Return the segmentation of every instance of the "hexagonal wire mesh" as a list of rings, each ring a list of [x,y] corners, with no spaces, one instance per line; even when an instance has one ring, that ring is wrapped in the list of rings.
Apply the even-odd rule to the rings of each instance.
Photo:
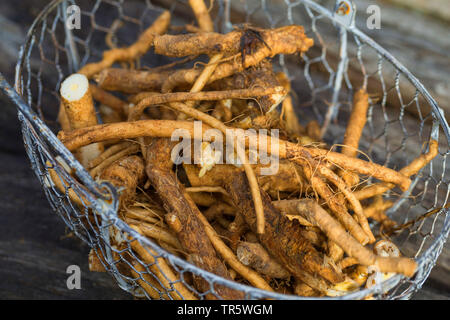
[[[341,142],[349,112],[354,88],[365,87],[371,95],[368,120],[360,147],[373,161],[395,169],[401,168],[426,151],[430,137],[439,140],[439,155],[414,178],[410,190],[401,194],[394,189],[384,196],[395,203],[388,213],[396,222],[403,223],[433,210],[434,214],[413,224],[392,239],[405,255],[417,258],[419,270],[411,280],[398,275],[370,289],[361,290],[335,299],[359,299],[370,294],[379,299],[394,299],[407,298],[422,286],[442,249],[450,230],[450,221],[446,207],[449,191],[449,178],[446,172],[449,141],[449,128],[436,103],[418,81],[393,57],[354,26],[336,23],[332,12],[312,1],[303,0],[243,0],[237,1],[215,0],[211,11],[217,31],[226,32],[232,28],[232,24],[247,23],[260,27],[277,27],[288,24],[299,24],[304,26],[308,36],[314,38],[315,44],[303,57],[281,56],[274,58],[276,68],[285,72],[292,81],[299,117],[304,124],[313,118],[323,123],[329,105],[333,105],[333,113],[325,139],[331,145]],[[63,79],[86,63],[99,60],[106,47],[105,37],[109,35],[112,42],[119,46],[129,45],[159,15],[162,6],[173,12],[172,25],[183,25],[194,21],[186,1],[138,1],[127,0],[65,1],[57,0],[51,2],[41,13],[30,29],[17,66],[15,87],[26,103],[17,100],[25,145],[33,168],[53,208],[69,227],[95,251],[108,272],[112,274],[120,287],[139,297],[172,299],[181,298],[205,298],[209,293],[219,298],[216,289],[219,284],[244,292],[247,299],[273,298],[280,299],[306,299],[301,297],[269,292],[224,279],[200,269],[167,251],[157,244],[139,234],[117,216],[117,192],[110,184],[94,182],[87,172],[62,145],[51,132],[57,132],[56,114],[60,103],[58,89]],[[65,26],[67,6],[77,4],[81,9],[81,29],[69,31]],[[136,62],[136,67],[152,67],[165,63],[167,59],[150,52]],[[189,284],[193,276],[203,277],[210,285],[210,290],[201,293]],[[111,28],[119,21],[123,24],[111,34]],[[334,3],[325,1],[328,8],[333,8]],[[120,246],[111,244],[112,237]]]

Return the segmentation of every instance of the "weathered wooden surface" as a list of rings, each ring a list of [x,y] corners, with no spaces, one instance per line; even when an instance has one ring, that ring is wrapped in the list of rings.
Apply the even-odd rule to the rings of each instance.
[[[14,106],[8,101],[4,95],[0,93],[0,102],[3,106],[0,118],[0,203],[0,299],[131,299],[130,295],[118,288],[112,277],[106,274],[89,272],[87,262],[88,247],[75,237],[65,237],[66,232],[64,224],[52,211],[38,182],[31,169],[23,147]],[[437,74],[447,80],[443,82],[448,86],[448,44],[436,42],[431,36],[427,41],[417,41],[416,34],[422,32],[423,39],[428,37],[426,32],[430,32],[428,22],[433,22],[422,16],[421,20],[413,18],[415,22],[419,21],[423,28],[415,27],[419,31],[404,37],[405,29],[393,24],[394,19],[384,25],[386,34],[376,40],[386,46],[398,46],[397,52],[410,52],[412,56],[404,55],[405,64],[411,63],[415,69],[422,70],[425,84]],[[2,45],[0,49],[0,69],[12,83],[18,47],[23,41],[26,31],[32,20],[47,1],[22,0],[20,8],[7,1],[0,3],[0,37]],[[413,295],[413,299],[450,299],[450,252],[448,243],[421,291]],[[82,271],[82,290],[68,290],[66,286],[66,268],[73,264],[79,265]],[[431,30],[446,30],[449,28],[434,21]],[[403,16],[409,15],[406,10],[394,8],[388,12],[402,12]],[[438,92],[429,85],[433,95]],[[403,19],[398,19],[397,24],[405,23]],[[420,59],[420,54],[430,59]]]
[[[390,3],[410,9],[411,11],[423,13],[427,15],[432,17],[436,17],[443,20],[443,21],[450,22],[450,7],[447,0],[435,0],[431,1],[427,0],[384,0],[385,3]]]

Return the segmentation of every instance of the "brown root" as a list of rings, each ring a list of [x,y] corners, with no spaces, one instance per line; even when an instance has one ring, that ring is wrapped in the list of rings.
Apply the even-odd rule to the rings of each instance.
[[[294,287],[294,291],[296,295],[301,296],[307,297],[320,296],[320,292],[314,289],[309,286],[304,282],[298,279],[297,278]]]
[[[315,250],[308,240],[302,235],[302,230],[295,221],[291,221],[279,213],[272,205],[270,200],[266,194],[262,191],[265,219],[265,227],[266,233],[257,235],[261,244],[267,249],[270,254],[283,264],[293,275],[297,276],[303,280],[305,273],[316,274],[333,283],[342,281],[341,274],[333,266],[325,262],[323,256]],[[256,217],[247,182],[243,177],[243,172],[229,175],[223,178],[226,184],[225,187],[228,191],[235,205],[240,211],[252,231],[256,232]]]
[[[145,247],[141,245],[138,240],[133,240],[130,244],[132,249],[140,256],[143,262],[148,265],[148,269],[156,276],[164,288],[173,288],[177,291],[171,291],[170,296],[175,299],[197,300],[197,297],[180,281],[179,277],[175,275],[174,271],[172,269],[167,263],[164,258],[160,257],[155,251],[148,247]],[[134,230],[142,234],[141,230],[136,226],[131,226]]]
[[[146,170],[147,175],[152,185],[157,191],[159,196],[165,205],[167,210],[175,215],[181,223],[182,229],[178,231],[177,236],[184,250],[187,251],[198,267],[226,278],[230,279],[228,271],[223,264],[218,258],[213,246],[208,237],[204,226],[200,220],[201,213],[182,185],[171,170],[172,164],[170,159],[171,155],[171,142],[167,139],[155,139],[148,148]],[[217,286],[216,291],[223,299],[238,299],[242,297],[240,293],[223,286]],[[194,277],[194,282],[198,290],[205,292],[210,289],[209,283],[204,279],[200,277]]]
[[[88,259],[89,271],[94,272],[106,272],[105,265],[107,265],[106,261],[102,254],[100,250],[96,249],[98,250],[91,249],[89,252]]]
[[[262,151],[277,155],[281,159],[292,159],[292,161],[303,163],[301,158],[309,158],[311,157],[324,160],[350,171],[366,175],[372,176],[382,181],[389,182],[400,186],[402,190],[408,190],[411,181],[403,174],[377,164],[359,159],[346,156],[342,154],[322,149],[314,148],[307,148],[282,140],[260,134],[252,137],[257,139],[257,147]],[[96,142],[117,139],[126,139],[146,136],[151,137],[171,137],[174,130],[179,129],[184,129],[194,137],[194,123],[189,121],[153,120],[140,120],[140,121],[99,125],[88,128],[84,128],[67,132],[62,131],[58,134],[58,138],[64,143],[69,150],[75,150],[83,146]],[[226,126],[220,121],[197,110],[187,107],[180,103],[172,103],[180,111],[201,120],[206,123],[202,125],[204,131],[210,128],[210,125],[225,133],[227,129],[234,132],[234,129]],[[261,140],[267,141],[267,145],[261,144]],[[357,195],[355,191],[355,197],[360,200],[361,195]]]
[[[318,148],[306,148],[289,143],[286,143],[282,146],[280,146],[280,158],[283,151],[288,159],[293,158],[294,162],[299,157],[307,157],[311,156],[314,158],[326,160],[346,170],[373,177],[382,181],[394,183],[394,184],[399,186],[404,191],[408,189],[412,181],[403,174],[396,171],[372,162],[365,161],[357,158],[352,158],[342,154]],[[285,150],[281,149],[283,146]]]
[[[131,143],[129,142],[123,142],[121,143],[115,144],[111,146],[108,148],[96,158],[91,160],[88,164],[88,168],[92,169],[92,168],[97,166],[105,160],[111,156],[124,149],[125,149],[131,145]]]
[[[226,61],[219,64],[214,72],[208,80],[209,83],[225,78],[242,71],[251,66],[256,66],[266,58],[274,56],[278,54],[291,54],[305,52],[313,45],[313,40],[306,37],[302,27],[298,26],[289,26],[276,29],[270,30],[265,39],[264,39],[270,48],[262,46],[255,52],[246,56],[245,61],[245,66],[234,61]],[[162,89],[163,92],[169,92],[175,87],[180,85],[193,83],[201,71],[194,69],[181,70],[170,76],[168,80],[164,85]],[[197,35],[210,44],[212,43],[208,37],[214,33],[203,33]],[[170,43],[177,41],[172,38],[165,42]],[[199,46],[199,53],[206,48]],[[157,44],[160,38],[154,42]],[[196,46],[187,46],[193,48]],[[187,40],[192,42],[192,39]],[[214,54],[214,49],[211,53]],[[163,53],[168,55],[168,52]],[[206,49],[208,52],[210,49]]]
[[[91,170],[90,171],[91,176],[95,178],[103,172],[103,170],[112,164],[116,161],[124,157],[137,153],[140,149],[138,145],[134,144],[132,144],[126,148],[114,154],[107,158],[102,162]]]
[[[154,275],[147,271],[141,264],[136,262],[131,269],[131,273],[138,283],[141,286],[151,299],[154,299],[158,300],[163,299],[168,300],[171,298],[166,294],[163,293],[167,290],[164,290],[155,278]]]
[[[282,87],[271,87],[269,88],[241,89],[237,90],[221,91],[190,92],[181,92],[161,94],[153,94],[148,96],[141,100],[136,106],[132,108],[129,116],[129,120],[132,121],[138,120],[139,116],[145,108],[154,105],[172,103],[170,102],[191,101],[214,101],[226,99],[245,99],[273,94],[273,93],[282,94]]]
[[[157,72],[134,70],[115,68],[107,68],[100,72],[95,78],[96,81],[99,87],[105,90],[112,91],[117,91],[131,94],[135,93],[139,93],[143,91],[159,91],[166,80],[173,71],[165,71]]]
[[[97,125],[97,119],[92,96],[88,80],[84,75],[78,74],[72,74],[63,81],[60,88],[61,102],[65,110],[62,114],[60,110],[60,114],[62,123],[66,128],[67,125],[71,129],[78,129]],[[103,150],[103,144],[93,144],[82,148],[77,153],[77,157],[84,166],[87,167],[89,161],[99,155]],[[69,125],[63,123],[68,119]]]
[[[179,250],[183,250],[177,238],[173,235],[167,230],[156,225],[144,222],[129,220],[131,219],[126,219],[127,223],[128,223],[132,226],[134,225],[138,226],[142,233],[144,235],[155,240],[157,243],[164,242]]]
[[[380,195],[376,196],[372,204],[364,209],[364,213],[368,219],[370,218],[382,224],[385,229],[389,229],[398,224],[388,217],[385,213],[386,210],[393,206],[393,201],[384,201]]]
[[[262,189],[270,194],[276,194],[279,192],[297,192],[302,193],[302,191],[306,190],[308,183],[303,175],[301,175],[296,164],[286,160],[279,160],[278,172],[274,175],[266,175],[260,170],[266,167],[266,165],[257,164],[252,166],[257,176],[258,183]],[[183,168],[184,168],[190,183],[193,187],[201,187],[221,188],[221,181],[212,175],[207,173],[200,178],[199,175],[200,170],[196,165],[183,164]],[[228,166],[225,165],[217,167],[216,171],[227,170]]]
[[[358,152],[359,143],[367,118],[367,112],[369,105],[369,95],[365,90],[361,89],[354,94],[352,111],[348,123],[343,142],[342,153],[351,157],[356,157]],[[355,173],[342,171],[339,173],[348,186],[353,186],[358,184],[360,178]]]
[[[408,177],[412,176],[416,174],[423,168],[430,163],[432,159],[436,157],[438,153],[438,142],[435,140],[431,140],[430,143],[428,152],[419,156],[419,157],[415,159],[408,165],[400,170],[400,173],[405,176]],[[382,194],[387,191],[395,187],[395,184],[389,183],[377,183],[354,192],[355,197],[360,200],[366,199],[378,195]]]
[[[90,88],[92,95],[93,99],[109,107],[118,113],[119,116],[123,117],[125,114],[127,110],[127,106],[128,104],[124,101],[123,101],[112,94],[102,89],[95,85],[91,84],[90,83]]]
[[[177,35],[165,35],[157,36],[154,41],[155,53],[172,57],[180,57],[205,54],[210,56],[220,53],[226,56],[232,56],[241,52],[241,37],[245,31],[241,30],[236,30],[225,34],[221,34],[212,32]],[[247,55],[246,59],[246,67],[257,64],[257,62],[247,62],[249,60],[261,61],[267,57],[272,57],[277,54],[292,54],[308,50],[313,43],[313,41],[305,36],[303,27],[293,25],[272,29],[267,29],[259,31],[267,46],[261,45],[255,55]]]
[[[144,163],[141,157],[135,156],[128,156],[117,161],[108,167],[101,173],[100,178],[102,180],[106,180],[112,183],[119,191],[120,204],[125,205],[133,200],[135,196],[137,186],[142,182],[145,176],[144,171]]]
[[[214,30],[214,26],[210,16],[207,8],[203,0],[189,0],[189,3],[196,17],[199,26],[202,31],[207,32],[213,32]]]
[[[336,196],[333,192],[321,178],[314,174],[308,163],[303,167],[306,176],[310,179],[312,187],[320,196],[326,203],[327,205],[334,214],[338,220],[348,231],[352,235],[362,244],[367,244],[370,240],[369,236],[365,232],[352,216],[349,214],[345,204],[341,199],[342,198]]]
[[[282,110],[281,114],[283,115],[283,119],[285,123],[285,128],[290,134],[295,136],[299,136],[303,133],[304,129],[300,124],[299,122],[293,106],[292,98],[291,96],[287,96],[283,101],[282,106]]]

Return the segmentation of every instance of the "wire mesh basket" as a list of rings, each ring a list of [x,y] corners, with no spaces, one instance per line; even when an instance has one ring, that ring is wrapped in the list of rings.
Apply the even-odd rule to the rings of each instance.
[[[351,15],[341,16],[335,12],[335,1],[322,1],[323,6],[308,0],[241,0],[237,1],[215,0],[211,12],[217,31],[228,32],[235,24],[248,23],[260,27],[272,28],[292,24],[303,25],[308,36],[314,39],[315,44],[303,57],[281,56],[274,58],[274,65],[289,76],[296,94],[299,118],[304,123],[310,120],[329,121],[329,127],[324,140],[331,145],[341,142],[350,110],[352,93],[355,88],[365,87],[371,95],[368,117],[360,147],[374,162],[396,169],[403,167],[419,155],[427,152],[429,138],[439,141],[439,155],[415,177],[409,190],[403,193],[392,191],[384,196],[395,204],[387,213],[395,222],[404,223],[429,212],[435,213],[413,224],[392,239],[404,255],[415,258],[419,266],[413,279],[397,275],[370,289],[365,289],[329,299],[360,299],[369,296],[379,299],[407,299],[422,286],[439,256],[450,230],[450,221],[447,200],[449,196],[449,176],[446,171],[450,140],[449,127],[438,105],[422,85],[408,70],[386,51],[357,28],[354,19],[355,9],[349,1]],[[216,288],[220,285],[242,291],[247,299],[303,299],[307,298],[265,291],[219,277],[203,270],[171,254],[155,243],[136,232],[118,217],[118,192],[108,183],[94,181],[89,174],[53,134],[58,130],[56,115],[60,103],[58,93],[62,80],[86,63],[99,60],[106,47],[104,40],[114,22],[119,19],[124,24],[113,36],[117,46],[128,46],[165,8],[172,11],[174,25],[189,23],[195,20],[186,1],[102,0],[69,1],[55,0],[48,4],[31,26],[17,65],[15,88],[20,97],[10,88],[6,88],[8,93],[18,106],[25,147],[32,166],[52,207],[76,235],[86,242],[101,259],[105,269],[114,277],[120,287],[135,296],[151,298],[149,291],[164,299],[187,298],[180,289],[182,283],[198,298],[214,295],[219,298]],[[66,24],[68,6],[77,4],[81,10],[81,29],[70,30]],[[152,67],[163,64],[162,58],[150,52],[141,58],[137,65]],[[199,292],[186,280],[194,275],[208,281],[210,288],[207,292]],[[136,242],[145,250],[146,261],[134,252]],[[120,248],[110,242],[112,238],[121,243]],[[63,185],[66,192],[61,192],[57,184]]]

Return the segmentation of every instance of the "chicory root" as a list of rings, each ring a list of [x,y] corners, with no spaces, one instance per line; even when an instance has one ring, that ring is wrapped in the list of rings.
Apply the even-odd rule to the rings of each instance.
[[[235,209],[231,206],[223,202],[219,202],[212,204],[209,208],[204,211],[203,214],[207,219],[209,221],[213,220],[223,215],[224,214],[235,214]]]
[[[112,50],[104,52],[102,61],[87,65],[80,70],[81,85],[64,85],[59,116],[62,131],[57,136],[70,151],[83,155],[77,157],[98,181],[108,181],[117,188],[119,199],[118,215],[134,229],[158,245],[169,254],[183,258],[198,267],[224,278],[273,292],[302,294],[307,296],[342,295],[366,284],[367,269],[413,275],[417,265],[414,260],[401,257],[384,256],[384,246],[375,248],[375,253],[364,245],[375,240],[366,218],[381,221],[380,234],[385,227],[390,234],[403,226],[388,228],[390,222],[384,212],[392,203],[381,198],[384,192],[397,186],[406,191],[411,185],[411,177],[438,155],[437,142],[430,141],[430,151],[399,171],[358,158],[358,149],[368,110],[368,96],[364,90],[357,91],[341,152],[331,151],[321,139],[321,128],[315,120],[301,127],[294,109],[294,97],[288,77],[283,72],[276,74],[270,59],[279,54],[301,55],[313,45],[301,26],[288,26],[275,29],[260,29],[245,25],[226,34],[215,33],[211,18],[203,0],[189,0],[200,27],[194,27],[195,34],[164,35],[170,24],[170,14],[166,11],[129,48],[116,48],[108,35]],[[136,240],[124,241],[116,226],[112,226],[111,240],[121,253],[129,245],[129,254],[112,253],[116,262],[120,261],[120,272],[133,278],[150,297],[157,299],[196,299],[205,293],[206,298],[243,299],[243,292],[215,283],[212,293],[210,281],[189,271],[180,275],[156,249],[144,247]],[[172,164],[172,147],[178,142],[170,141],[176,129],[183,129],[194,139],[200,139],[193,120],[201,120],[202,137],[199,164]],[[239,137],[247,129],[230,154],[240,163],[222,165],[209,151],[216,136],[203,137],[208,129],[218,129],[224,139]],[[47,186],[62,191],[77,207],[86,205],[84,197],[76,194],[64,179],[59,179],[53,167],[44,179]],[[156,54],[182,59],[156,68],[140,66],[140,57],[153,48]],[[273,167],[264,162],[262,152],[277,159],[277,172],[269,176],[265,170]],[[179,67],[201,55],[208,55],[209,62],[194,61],[194,67]],[[359,178],[377,178],[377,183],[361,188],[358,184]],[[93,101],[99,102],[99,112],[104,124],[98,126]],[[375,196],[372,202],[363,208],[359,200]],[[250,164],[248,159],[258,153],[260,162]],[[75,100],[70,89],[81,89]],[[118,61],[123,68],[110,68]],[[97,85],[89,84],[87,78],[97,81]],[[275,109],[282,101],[281,114]],[[355,276],[352,270],[362,271]]]
[[[138,240],[134,240],[130,242],[130,244],[132,249],[139,255],[143,262],[148,265],[148,269],[156,276],[162,285],[166,288],[173,288],[177,291],[170,292],[171,297],[176,299],[197,300],[197,297],[187,288],[185,286],[167,263],[164,258],[160,257],[155,251],[148,247],[145,247],[140,244]],[[130,227],[142,235],[142,232],[138,226]]]
[[[412,161],[411,163],[400,170],[400,173],[406,177],[412,176],[416,174],[423,168],[427,165],[437,156],[438,152],[438,142],[435,140],[430,140],[429,147],[429,151],[426,153],[421,155]],[[395,187],[395,185],[391,183],[377,183],[354,192],[355,197],[360,200],[370,198],[382,194],[387,191]]]
[[[190,93],[197,93],[202,91],[211,75],[213,73],[217,66],[217,62],[222,58],[222,54],[217,54],[211,57],[209,62],[204,68],[195,81],[191,88]],[[186,105],[190,107],[194,107],[195,103],[194,101],[188,101],[187,100]],[[181,113],[177,115],[179,120],[184,120],[186,116],[185,114]],[[201,0],[202,4],[204,2]]]
[[[214,30],[214,26],[208,11],[208,9],[205,4],[203,0],[189,0],[189,3],[196,17],[199,26],[202,31],[207,32],[213,32]]]
[[[64,107],[61,102],[59,109],[57,119],[61,127],[61,131],[62,130],[67,132],[72,130],[71,129],[70,121],[67,115]]]
[[[344,252],[342,248],[337,245],[334,241],[330,240],[328,240],[327,245],[328,252],[328,256],[336,263],[339,263],[343,257],[344,256]],[[341,267],[342,270],[342,268],[341,264],[337,264]]]
[[[344,257],[339,263],[339,267],[342,269],[344,269],[354,265],[356,265],[358,264],[358,260],[353,257]]]
[[[164,292],[166,291],[160,285],[146,269],[141,264],[136,262],[133,265],[131,269],[131,273],[133,277],[145,291],[151,299],[155,299],[158,300],[162,298],[165,299],[170,299]]]
[[[341,225],[313,200],[304,200],[298,204],[298,210],[300,214],[304,216],[307,220],[316,225],[332,240],[338,244],[348,255],[357,259],[362,264],[367,266],[374,265],[378,267],[381,272],[392,272],[404,274],[408,277],[412,277],[417,269],[417,264],[413,259],[405,258],[395,258],[381,257],[374,254],[368,249],[364,247],[350,235],[347,232]]]
[[[282,110],[281,114],[285,123],[285,129],[291,134],[295,136],[299,136],[303,133],[303,129],[299,123],[298,119],[295,113],[292,100],[292,97],[289,95],[283,100],[282,105]]]
[[[203,269],[223,277],[230,279],[228,271],[223,263],[219,260],[213,247],[200,220],[201,213],[182,185],[178,180],[175,174],[171,169],[172,165],[171,158],[171,146],[173,143],[167,139],[154,139],[148,147],[146,162],[146,172],[149,180],[168,210],[177,216],[181,223],[182,229],[178,231],[177,236],[184,250],[188,252],[191,258],[195,260],[197,266]],[[216,291],[223,299],[238,299],[242,297],[241,293],[223,286],[217,286]],[[210,286],[206,280],[200,277],[194,277],[194,282],[198,290],[204,292],[209,290]]]
[[[365,161],[361,159],[353,158],[339,153],[317,148],[307,147],[309,148],[298,146],[288,142],[283,144],[280,143],[280,157],[281,159],[283,154],[288,159],[304,156],[305,152],[315,158],[326,160],[346,170],[373,177],[382,181],[394,183],[394,184],[399,186],[402,190],[406,191],[409,187],[412,181],[403,174],[391,169],[372,162]]]
[[[302,234],[302,230],[296,222],[288,219],[275,209],[267,195],[262,191],[265,219],[265,234],[257,234],[260,242],[272,256],[278,260],[282,265],[294,275],[302,279],[304,273],[316,274],[332,283],[336,283],[342,281],[342,275],[333,266],[328,263],[324,263],[324,259],[321,253],[316,250]],[[243,216],[252,231],[256,232],[256,218],[255,209],[249,191],[249,186],[241,171],[241,173],[230,174],[224,177],[225,187],[229,193],[235,205]]]
[[[304,177],[297,172],[297,165],[286,160],[280,160],[279,163],[277,175],[264,175],[261,170],[267,167],[267,165],[256,164],[252,166],[257,177],[258,183],[262,189],[270,194],[276,194],[279,192],[287,192],[292,193],[297,192],[302,193],[301,191],[306,189],[308,183]],[[204,187],[206,192],[222,192],[221,181],[206,173],[201,179],[199,176],[200,169],[196,166],[187,164],[182,165],[193,188],[194,187]],[[217,167],[216,171],[224,170],[228,170],[226,165]],[[205,189],[208,187],[213,189]],[[190,188],[187,189],[189,192]]]
[[[128,156],[136,153],[140,150],[139,145],[133,144],[131,144],[131,145],[124,149],[112,155],[106,159],[98,165],[90,170],[90,175],[95,178],[96,177],[101,174],[103,170],[107,167],[112,164],[116,161],[126,156]]]
[[[50,179],[54,186],[63,194],[67,194],[70,200],[81,208],[91,205],[88,199],[83,196],[82,195],[80,199],[79,193],[83,193],[78,190],[75,191],[71,185],[64,179],[62,174],[57,172],[50,163],[48,160],[46,164]],[[78,188],[84,188],[83,186],[77,185]],[[89,191],[85,190],[83,191],[87,193]]]
[[[77,129],[97,125],[97,120],[90,87],[88,80],[83,74],[72,74],[63,81],[60,88],[61,100],[68,118],[70,122],[72,129]]]
[[[144,91],[159,91],[166,80],[174,71],[166,71],[156,72],[137,70],[133,70],[117,68],[109,68],[100,72],[94,79],[100,88],[110,91],[117,91],[130,94],[137,93]]]
[[[382,224],[386,228],[388,229],[396,225],[396,222],[390,219],[384,212],[395,204],[391,201],[384,201],[380,195],[376,195],[374,200],[372,204],[364,209],[364,213],[368,219],[370,218]]]
[[[341,224],[347,229],[349,233],[355,237],[361,244],[366,245],[370,240],[370,238],[356,221],[348,212],[346,205],[337,197],[333,193],[326,184],[321,178],[314,174],[313,170],[308,163],[302,167],[307,178],[311,181],[311,185],[314,191],[318,193],[322,199],[326,202],[327,205]]]
[[[204,217],[200,216],[200,219],[204,225],[209,238],[210,238],[216,250],[223,258],[231,268],[241,275],[246,280],[256,287],[264,290],[273,291],[269,284],[256,272],[248,268],[239,261],[236,257],[231,249],[225,245],[215,231]]]
[[[88,80],[83,74],[73,74],[62,82],[60,90],[62,105],[65,109],[64,113],[67,117],[70,124],[70,128],[73,130],[97,125],[97,119],[92,96]],[[82,148],[77,152],[80,162],[86,167],[89,161],[99,155],[103,150],[102,144],[94,144]]]
[[[297,278],[294,287],[294,293],[299,296],[303,296],[308,297],[317,296],[321,293],[316,290],[315,290],[302,281],[298,279]]]
[[[91,84],[90,83],[90,88],[92,95],[93,99],[109,107],[115,111],[121,116],[124,116],[127,110],[128,103],[125,102],[115,96],[107,91],[104,90],[95,85]]]
[[[260,234],[264,233],[264,225],[265,227],[263,209],[261,195],[257,179],[253,170],[249,163],[248,159],[243,146],[237,141],[235,148],[235,150],[242,164],[249,183],[252,196],[254,202],[257,219],[257,228],[256,232]],[[206,123],[212,127],[221,131],[225,136],[227,132],[227,126],[222,123],[222,122],[207,114],[181,103],[176,102],[171,104],[171,107],[196,119]]]
[[[228,61],[220,63],[207,82],[210,83],[225,78],[242,71],[251,66],[255,66],[262,62],[265,58],[274,56],[278,54],[288,54],[301,53],[307,51],[313,44],[313,40],[306,37],[303,31],[303,28],[299,26],[290,26],[286,27],[280,28],[280,33],[272,37],[273,39],[268,42],[266,41],[270,47],[270,49],[265,46],[262,46],[255,52],[246,56],[245,61],[245,66],[240,63]],[[175,72],[177,73],[170,76],[162,88],[162,92],[169,92],[176,86],[189,84],[193,83],[201,72],[200,70],[194,69],[186,69]],[[271,42],[282,37],[284,42],[280,43],[273,43],[271,47]],[[208,33],[198,35],[208,35]]]
[[[202,186],[194,187],[195,186],[186,188],[186,191],[189,192],[218,192],[227,195],[226,190],[219,186]]]
[[[101,104],[98,108],[98,112],[103,123],[115,123],[123,121],[123,117],[117,112],[111,108],[103,104]]]
[[[180,35],[165,35],[157,36],[154,41],[154,45],[155,53],[172,57],[182,57],[196,55],[206,54],[211,56],[219,53],[228,56],[239,54],[241,50],[241,40],[244,30],[235,30],[226,34],[222,34],[211,32]],[[259,33],[266,43],[268,47],[262,44],[258,49],[257,59],[254,63],[247,62],[251,55],[247,55],[246,59],[246,66],[255,65],[266,57],[272,57],[277,54],[292,54],[307,51],[314,41],[305,35],[303,27],[294,25],[281,27],[276,29],[261,29]]]
[[[186,92],[182,92],[159,94],[153,94],[141,99],[137,105],[130,110],[129,121],[133,121],[138,120],[139,115],[142,113],[143,109],[153,105],[164,104],[175,102],[188,101],[214,101],[226,99],[247,99],[276,93],[277,94],[283,94],[283,87],[273,87],[269,88],[239,89],[235,90],[223,91]]]
[[[367,112],[369,105],[369,98],[368,94],[365,90],[361,89],[354,94],[352,111],[351,112],[344,137],[342,149],[341,153],[352,157],[356,157],[358,153],[359,143],[367,118]],[[352,186],[357,185],[359,181],[359,177],[354,173],[341,170],[340,174],[348,186]]]
[[[170,245],[177,249],[181,250],[182,248],[177,238],[167,231],[158,226],[143,222],[137,224],[132,222],[128,223],[131,225],[137,225],[141,231],[143,235],[156,240],[157,244],[161,241],[165,242]]]
[[[107,265],[107,263],[99,249],[93,250],[95,249],[90,249],[88,257],[88,261],[89,271],[94,272],[106,272],[105,265]]]
[[[358,221],[362,228],[369,238],[369,243],[375,242],[375,238],[371,230],[366,217],[364,214],[363,209],[360,202],[355,197],[344,181],[340,179],[340,177],[331,170],[324,166],[319,163],[316,167],[317,172],[319,173],[329,181],[333,183],[344,196],[347,200],[352,208]]]
[[[156,224],[162,221],[159,218],[153,217],[148,214],[148,210],[143,209],[138,207],[132,207],[130,208],[126,208],[124,211],[125,219],[129,218],[131,219],[138,220],[151,223],[152,224]]]
[[[273,206],[282,213],[287,216],[290,220],[294,219],[294,218],[298,220],[301,225],[309,227],[314,225],[308,221],[298,214],[297,209],[297,200],[289,200],[285,199],[285,200],[272,201]]]
[[[100,180],[106,180],[113,184],[119,191],[120,206],[131,202],[134,198],[137,186],[141,183],[145,176],[144,171],[144,163],[141,157],[137,156],[127,156],[115,162],[105,169],[100,175]]]
[[[258,243],[240,242],[237,248],[236,254],[240,262],[247,266],[251,267],[257,271],[261,274],[274,278],[290,278],[290,273],[286,269],[271,257],[264,248],[263,246]]]
[[[108,148],[96,158],[89,161],[88,166],[91,169],[97,166],[105,160],[111,156],[124,149],[125,149],[131,145],[131,143],[129,142],[123,142],[111,146]]]
[[[389,182],[398,185],[403,190],[407,190],[411,182],[405,175],[389,168],[384,167],[375,163],[356,158],[352,158],[339,153],[317,148],[309,147],[305,147],[283,140],[261,134],[254,136],[257,140],[257,147],[262,151],[277,155],[281,159],[290,159],[293,161],[300,161],[299,158],[307,156],[325,160],[347,170],[365,175],[372,176],[382,181]],[[146,136],[151,137],[171,137],[174,130],[179,128],[187,130],[194,137],[194,123],[190,121],[154,120],[139,120],[141,121],[108,124],[95,126],[67,132],[62,131],[58,134],[58,138],[63,142],[68,149],[72,151],[89,144],[102,141],[117,139],[128,139]],[[178,110],[203,121],[202,130],[205,131],[211,127],[208,122],[212,124],[222,132],[228,129],[232,131],[236,129],[226,126],[220,121],[199,111],[192,108],[186,108],[184,104],[180,103],[175,103]],[[261,144],[262,137],[267,143],[267,145]],[[354,194],[358,200],[362,199],[356,195],[358,191]]]

